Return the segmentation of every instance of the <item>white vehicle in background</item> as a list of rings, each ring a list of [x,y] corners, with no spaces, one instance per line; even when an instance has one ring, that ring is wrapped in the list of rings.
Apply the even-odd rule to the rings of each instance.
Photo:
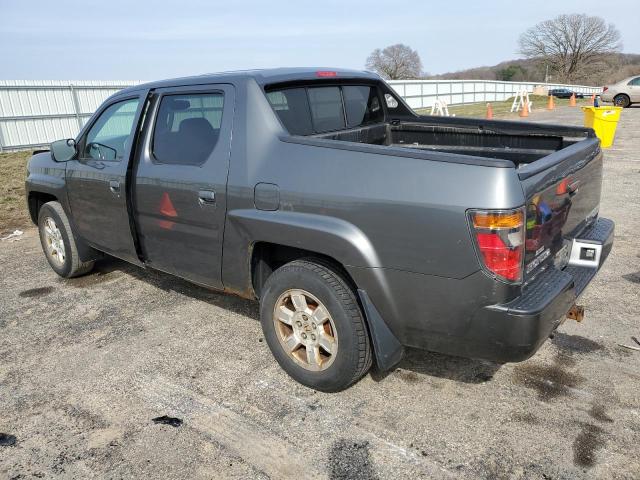
[[[626,108],[630,106],[631,104],[640,102],[640,76],[634,76],[623,80],[610,86],[604,86],[602,94],[600,96],[603,102],[613,102],[614,105]]]

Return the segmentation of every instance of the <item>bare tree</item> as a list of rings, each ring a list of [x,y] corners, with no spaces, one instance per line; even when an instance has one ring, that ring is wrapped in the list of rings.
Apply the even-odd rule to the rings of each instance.
[[[560,81],[573,81],[587,76],[601,65],[603,58],[607,55],[621,50],[620,34],[613,24],[606,24],[605,20],[599,17],[582,14],[569,14],[539,23],[521,35],[519,41],[519,52],[529,58],[537,58],[545,62],[556,75]]]
[[[406,45],[402,44],[395,44],[382,49],[375,49],[367,59],[366,64],[367,69],[375,71],[385,78],[390,80],[403,79],[411,79],[420,78],[422,73],[422,63],[419,54]]]

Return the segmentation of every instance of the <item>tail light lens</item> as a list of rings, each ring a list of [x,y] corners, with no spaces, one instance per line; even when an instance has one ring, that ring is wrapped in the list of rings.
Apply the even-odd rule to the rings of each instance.
[[[606,87],[605,85],[603,88],[603,93],[607,91],[608,89],[607,85]]]
[[[509,282],[518,282],[522,281],[524,250],[524,210],[519,208],[514,210],[473,210],[469,212],[469,219],[473,237],[482,263],[486,270],[500,279]]]

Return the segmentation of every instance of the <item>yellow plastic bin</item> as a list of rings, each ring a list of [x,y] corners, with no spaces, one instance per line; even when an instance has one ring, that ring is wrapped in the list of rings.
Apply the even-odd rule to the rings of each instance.
[[[593,128],[597,136],[600,139],[602,148],[610,148],[613,143],[617,125],[623,107],[592,107],[582,107],[584,114],[584,127]]]

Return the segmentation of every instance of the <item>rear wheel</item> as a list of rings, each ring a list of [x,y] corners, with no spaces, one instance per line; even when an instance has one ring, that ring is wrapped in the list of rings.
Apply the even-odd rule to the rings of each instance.
[[[76,277],[87,273],[93,269],[94,261],[84,262],[80,260],[75,241],[67,216],[59,202],[53,201],[45,204],[41,207],[38,216],[38,224],[41,243],[43,250],[51,268],[59,275],[66,278]]]
[[[631,103],[630,99],[627,95],[621,94],[619,94],[614,97],[613,101],[614,105],[619,106],[625,108],[629,107]]]
[[[295,380],[314,389],[330,392],[340,391],[348,387],[364,376],[371,366],[372,354],[365,321],[353,291],[341,276],[334,269],[311,260],[296,260],[281,267],[270,276],[265,284],[261,298],[261,321],[266,340],[274,356],[282,368]]]

